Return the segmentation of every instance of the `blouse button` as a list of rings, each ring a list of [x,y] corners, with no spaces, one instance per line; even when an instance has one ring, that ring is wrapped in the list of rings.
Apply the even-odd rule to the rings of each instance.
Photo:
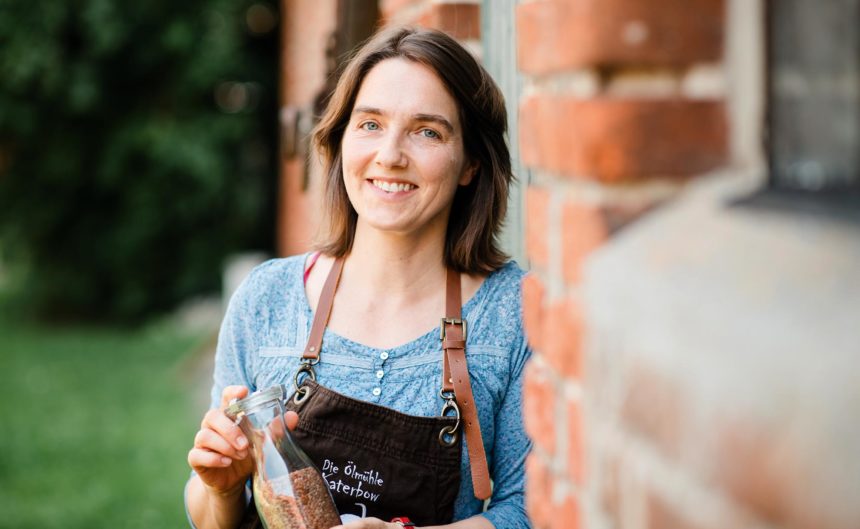
[[[378,387],[377,387],[372,390],[372,394],[375,396],[379,396],[381,393],[381,389]]]
[[[383,361],[384,360],[388,359],[389,355],[390,354],[386,351],[384,351],[380,353],[380,357]]]
[[[376,377],[379,379],[383,378],[384,375],[384,371],[380,369],[376,371]]]

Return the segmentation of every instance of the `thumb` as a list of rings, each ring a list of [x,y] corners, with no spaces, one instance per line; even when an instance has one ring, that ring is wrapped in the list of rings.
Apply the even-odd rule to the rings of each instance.
[[[295,430],[299,420],[298,414],[293,411],[288,411],[284,414],[284,418],[287,428],[291,431]]]
[[[221,409],[225,408],[229,404],[231,400],[244,398],[248,393],[248,388],[244,386],[232,385],[233,386],[228,386],[223,389],[221,399]]]

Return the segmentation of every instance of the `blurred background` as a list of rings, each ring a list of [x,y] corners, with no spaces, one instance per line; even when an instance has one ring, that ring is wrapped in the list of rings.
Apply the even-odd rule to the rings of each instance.
[[[0,392],[6,410],[0,452],[0,528],[183,527],[182,488],[189,471],[184,459],[204,408],[213,334],[219,321],[223,268],[231,256],[247,252],[274,253],[279,36],[279,5],[255,0],[194,0],[187,2],[123,2],[116,0],[40,2],[0,1],[0,371],[6,380]]]
[[[249,269],[264,258],[306,252],[320,221],[321,170],[307,140],[349,52],[381,26],[412,24],[441,29],[463,43],[487,68],[505,94],[516,174],[502,244],[528,273],[523,285],[523,317],[534,355],[525,372],[524,415],[534,449],[527,462],[526,508],[537,529],[857,529],[860,525],[860,189],[860,0],[325,0],[148,2],[140,5],[101,0],[40,3],[0,0],[0,373],[6,375],[0,394],[7,411],[0,446],[0,528],[183,527],[182,488],[188,476],[185,454],[207,405],[215,337],[224,301]]]

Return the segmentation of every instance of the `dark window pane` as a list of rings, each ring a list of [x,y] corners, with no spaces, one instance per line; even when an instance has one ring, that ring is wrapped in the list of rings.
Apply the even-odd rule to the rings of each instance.
[[[769,149],[773,184],[778,187],[813,190],[834,189],[860,185],[860,0],[770,0],[769,5],[769,83]]]

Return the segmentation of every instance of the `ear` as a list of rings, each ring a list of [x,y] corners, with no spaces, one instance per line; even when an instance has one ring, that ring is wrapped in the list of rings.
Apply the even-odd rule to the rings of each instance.
[[[480,165],[477,161],[470,161],[463,172],[458,183],[461,186],[465,186],[469,185],[477,173],[479,169]]]

